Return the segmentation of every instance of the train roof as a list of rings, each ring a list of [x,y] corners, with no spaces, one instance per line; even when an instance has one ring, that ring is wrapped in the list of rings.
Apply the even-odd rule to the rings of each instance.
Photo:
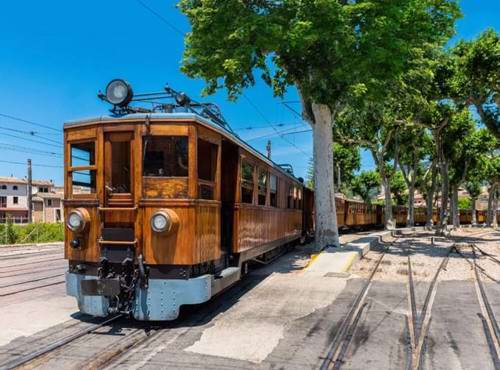
[[[305,187],[296,177],[285,170],[276,163],[265,156],[253,147],[240,138],[237,134],[218,124],[197,114],[181,112],[175,112],[171,113],[136,113],[119,116],[112,116],[106,115],[93,117],[77,120],[68,121],[64,123],[64,129],[89,124],[133,120],[144,120],[148,118],[151,120],[193,120],[219,133],[243,148],[259,159],[286,176],[301,184]]]

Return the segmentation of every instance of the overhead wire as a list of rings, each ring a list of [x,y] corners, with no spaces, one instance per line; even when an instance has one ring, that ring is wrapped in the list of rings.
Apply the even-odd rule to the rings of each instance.
[[[27,123],[36,126],[41,127],[54,131],[58,132],[62,132],[61,130],[47,125],[35,122],[18,117],[10,115],[4,113],[0,113],[0,116],[21,122]]]
[[[280,138],[294,147],[302,153],[307,156],[311,155],[307,153],[303,150],[303,149],[297,146],[296,144],[289,140],[281,134],[280,134],[278,129],[272,124],[262,112],[246,95],[246,94],[242,93],[242,95],[257,113],[263,118],[265,122],[269,124],[270,127],[278,134]]]
[[[172,30],[178,33],[184,37],[185,33],[169,21],[159,13],[152,8],[141,0],[136,0],[140,5],[154,15],[170,28]]]
[[[48,165],[42,164],[32,163],[32,166],[37,167],[56,168],[64,168],[63,166],[53,165]],[[10,164],[21,165],[25,166],[28,164],[24,162],[10,161],[4,160],[0,160],[0,163],[5,163]]]
[[[54,144],[32,139],[6,133],[4,133],[1,135],[14,138],[31,142],[48,146],[52,147],[56,147],[60,149],[64,146],[58,142],[58,146],[57,146]]]
[[[20,145],[15,145],[7,143],[1,143],[0,141],[0,149],[3,149],[17,152],[21,152],[31,154],[43,154],[53,156],[62,157],[64,156],[60,153],[45,151],[31,148],[22,146]]]

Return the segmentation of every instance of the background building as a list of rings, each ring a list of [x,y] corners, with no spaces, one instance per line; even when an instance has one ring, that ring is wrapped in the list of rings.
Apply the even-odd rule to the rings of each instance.
[[[27,179],[22,179],[11,176],[12,177],[0,177],[0,223],[5,223],[9,217],[14,223],[28,223],[28,184]],[[63,219],[63,209],[62,204],[63,194],[56,191],[55,187],[52,181],[44,180],[32,180],[32,198],[33,222],[61,222]]]

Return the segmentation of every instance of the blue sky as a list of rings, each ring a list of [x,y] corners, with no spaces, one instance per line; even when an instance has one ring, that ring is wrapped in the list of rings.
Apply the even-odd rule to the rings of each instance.
[[[25,176],[26,168],[22,165],[5,163],[1,161],[22,162],[31,157],[34,164],[34,178],[54,179],[57,184],[63,184],[62,167],[61,146],[54,142],[62,142],[62,136],[51,128],[60,129],[64,121],[106,114],[108,106],[96,98],[97,90],[104,89],[110,78],[125,77],[137,92],[157,91],[166,83],[179,90],[185,91],[194,98],[198,98],[204,82],[189,79],[178,70],[184,45],[182,37],[165,23],[142,6],[138,0],[124,0],[50,1],[44,2],[31,0],[20,2],[5,2],[0,13],[0,113],[43,124],[50,128],[39,127],[0,116],[0,176],[4,175]],[[308,128],[293,112],[285,107],[280,99],[273,98],[271,90],[260,82],[245,93],[251,102],[260,108],[260,115],[244,97],[234,103],[228,102],[223,91],[207,99],[220,105],[227,119],[240,136],[263,152],[268,139],[272,139],[274,160],[279,163],[292,163],[298,176],[305,176],[312,151],[311,133],[286,135],[287,142],[278,136],[266,136],[274,133],[268,122],[277,126],[279,130],[301,131]],[[500,28],[500,0],[470,0],[462,2],[463,17],[457,24],[458,38],[472,38],[487,27]],[[141,0],[160,14],[178,29],[185,31],[190,30],[186,18],[175,8],[176,0]],[[368,153],[363,153],[363,169],[373,168],[373,163]],[[12,130],[35,131],[50,141],[29,136]],[[293,102],[297,100],[296,92],[291,90],[283,100]],[[15,145],[18,151],[7,150],[8,145]],[[299,109],[299,104],[291,103],[292,107]],[[31,141],[16,138],[6,135],[14,135]],[[55,167],[37,167],[37,164]]]

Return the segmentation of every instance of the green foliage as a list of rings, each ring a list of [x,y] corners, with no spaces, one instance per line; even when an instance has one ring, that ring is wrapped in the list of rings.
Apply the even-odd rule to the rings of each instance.
[[[338,176],[337,166],[340,166],[341,185],[343,189],[339,189],[344,193],[347,193],[353,180],[355,171],[359,170],[361,162],[359,147],[353,145],[349,146],[338,143],[334,143],[333,148],[334,166],[335,164],[334,173],[335,185],[339,184],[338,183],[337,175]],[[310,189],[314,188],[314,170],[312,158],[309,162],[307,173],[307,180],[306,184]]]
[[[473,199],[477,199],[481,192],[481,185],[479,181],[468,181],[465,183],[465,187],[468,192]]]
[[[16,234],[14,228],[12,220],[9,216],[8,218],[7,216],[6,223],[3,228],[3,229],[0,233],[2,237],[2,242],[6,244],[11,244],[15,243],[16,238]]]
[[[205,1],[193,0],[180,0],[179,7],[188,17],[193,30],[187,37],[182,69],[189,77],[202,78],[206,81],[205,93],[212,93],[225,86],[231,98],[235,98],[247,87],[255,83],[254,71],[259,70],[263,80],[271,86],[276,95],[283,95],[287,86],[293,84],[298,87],[305,101],[331,105],[359,95],[384,95],[386,90],[426,45],[437,43],[443,44],[452,35],[454,22],[459,14],[457,0],[412,0],[390,1],[369,0],[358,2],[323,0],[290,0],[282,1],[260,0],[238,1],[216,0]]]
[[[36,243],[52,242],[64,240],[64,225],[61,223],[35,223],[24,225],[16,225],[11,222],[8,222],[4,225],[0,225],[0,244],[13,244]]]
[[[377,171],[371,170],[373,171],[364,171],[362,172],[352,180],[352,192],[357,195],[358,195],[367,203],[371,203],[372,199],[378,194],[380,187],[380,177]]]
[[[390,177],[390,181],[391,191],[396,205],[406,205],[408,202],[408,198],[407,187],[402,174],[401,171],[397,171]]]
[[[471,209],[472,205],[472,203],[471,198],[467,197],[459,197],[458,200],[458,208],[461,209]]]
[[[477,110],[483,122],[493,135],[500,139],[500,116],[499,112],[500,94],[500,34],[491,29],[488,29],[482,33],[475,40],[458,42],[452,50],[452,55],[454,63],[453,73],[450,80],[453,97],[458,101],[466,105],[473,105]]]

